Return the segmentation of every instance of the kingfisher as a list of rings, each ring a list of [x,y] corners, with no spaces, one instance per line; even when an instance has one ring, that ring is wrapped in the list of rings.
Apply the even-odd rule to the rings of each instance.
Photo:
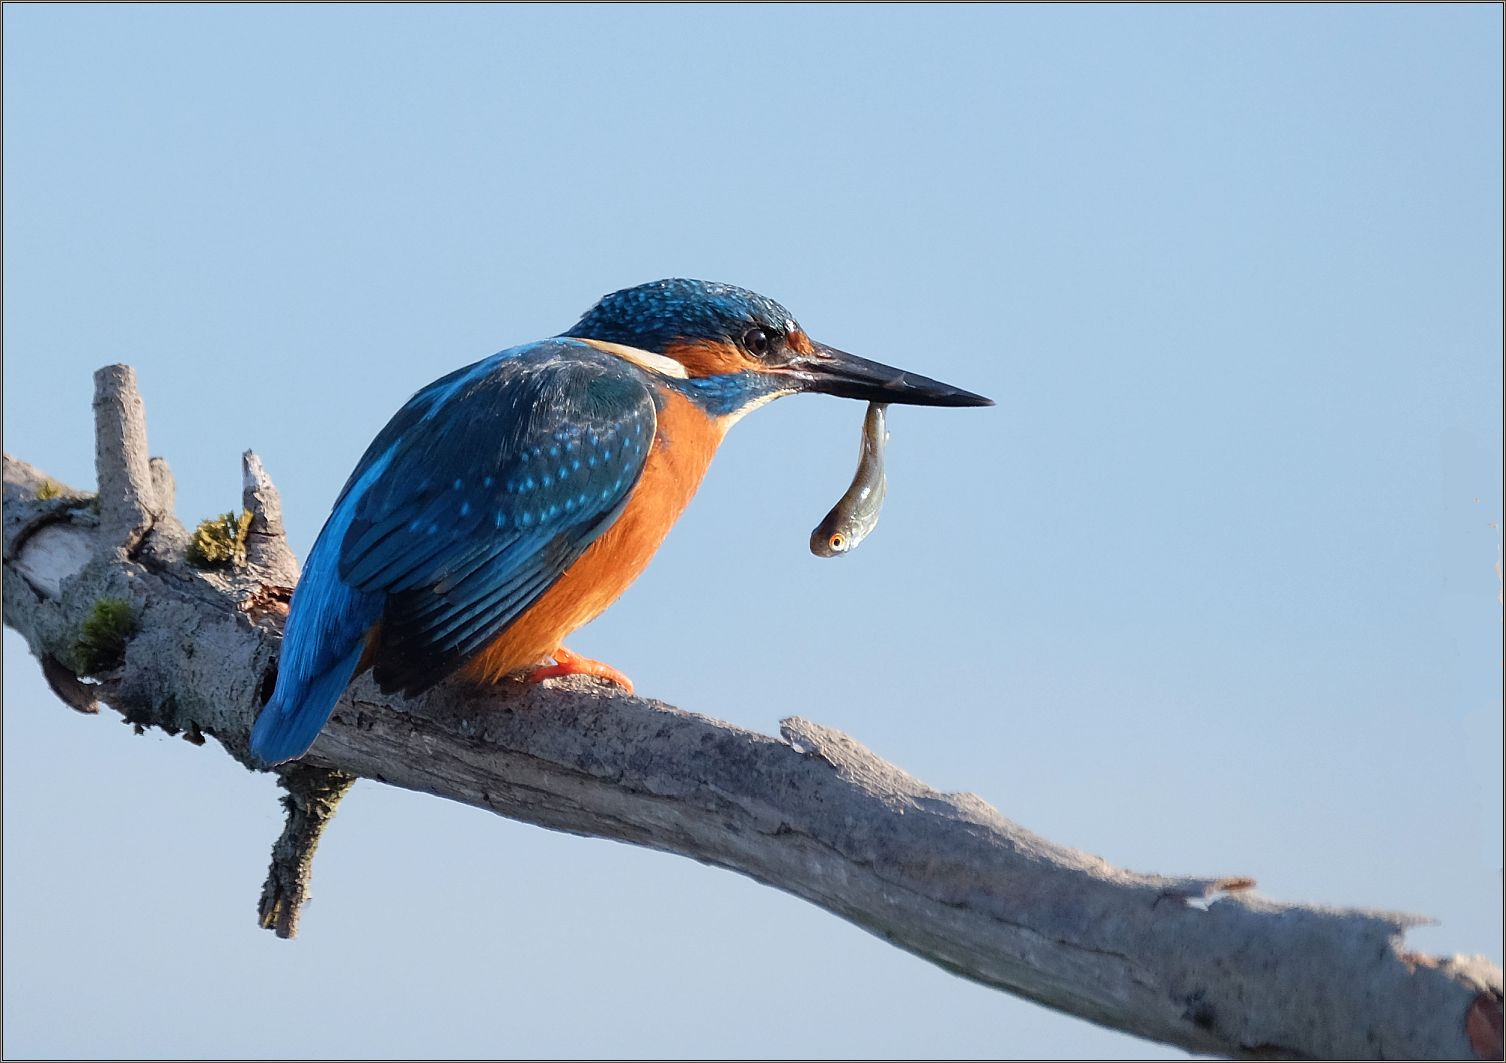
[[[627,677],[608,665],[573,654],[561,644],[565,637],[600,614],[640,575],[697,489],[726,431],[745,414],[780,396],[807,391],[871,402],[956,407],[993,405],[980,395],[814,342],[779,302],[730,284],[667,278],[608,294],[560,336],[510,348],[450,373],[418,391],[374,438],[345,484],[312,549],[290,604],[274,692],[252,728],[251,751],[268,766],[299,757],[310,748],[352,678],[369,669],[382,691],[415,695],[453,674],[484,683],[519,673],[526,682],[573,674],[597,675],[632,691]]]

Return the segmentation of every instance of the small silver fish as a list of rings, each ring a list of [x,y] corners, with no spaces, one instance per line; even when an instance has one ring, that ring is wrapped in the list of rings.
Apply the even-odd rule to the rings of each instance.
[[[864,423],[859,463],[851,484],[838,502],[812,532],[810,542],[811,553],[821,557],[834,557],[848,552],[857,547],[875,528],[887,489],[887,484],[883,462],[883,451],[889,437],[885,420],[887,404],[869,403]]]

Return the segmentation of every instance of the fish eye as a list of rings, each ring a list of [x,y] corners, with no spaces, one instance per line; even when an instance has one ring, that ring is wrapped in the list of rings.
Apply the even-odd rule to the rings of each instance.
[[[769,353],[773,346],[773,342],[768,332],[764,329],[755,327],[750,329],[743,334],[742,341],[744,347],[748,352],[756,357],[761,357]]]
[[[829,545],[831,549],[839,551],[843,549],[845,545],[845,537],[839,533],[835,533],[829,537]]]

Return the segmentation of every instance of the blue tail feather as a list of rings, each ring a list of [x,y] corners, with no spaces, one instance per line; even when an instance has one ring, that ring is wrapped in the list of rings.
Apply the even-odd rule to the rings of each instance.
[[[275,694],[258,717],[251,734],[251,752],[265,764],[275,764],[299,756],[309,748],[328,719],[335,705],[352,678],[364,646],[358,646],[329,669],[305,683],[284,683],[280,677]]]
[[[292,600],[284,635],[276,689],[255,723],[251,735],[251,752],[264,763],[273,764],[300,756],[311,746],[358,667],[369,631],[381,615],[383,596],[356,591],[339,578],[333,553],[349,522],[349,508],[338,507],[316,542]]]
[[[332,573],[317,543],[306,572],[294,593],[284,637],[275,692],[257,719],[251,735],[251,752],[265,763],[273,764],[299,756],[311,746],[355,672],[364,651],[367,633],[380,615],[380,597],[351,590]]]

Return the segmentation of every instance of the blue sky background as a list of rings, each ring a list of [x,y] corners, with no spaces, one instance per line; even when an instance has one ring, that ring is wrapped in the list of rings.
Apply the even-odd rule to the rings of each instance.
[[[851,476],[863,406],[828,398],[788,398],[740,423],[649,573],[571,646],[622,667],[646,694],[767,732],[792,713],[841,728],[938,788],[974,790],[1028,828],[1141,871],[1253,875],[1270,898],[1410,910],[1440,920],[1409,938],[1420,949],[1502,956],[1501,478],[1501,9],[1497,6],[1061,8],[72,7],[4,8],[4,447],[74,485],[92,485],[91,371],[122,359],[137,367],[153,444],[176,471],[180,515],[189,523],[239,504],[239,452],[256,448],[280,488],[301,557],[363,447],[411,392],[445,372],[514,343],[560,332],[604,292],[667,275],[729,280],[781,299],[818,339],[993,395],[994,410],[892,410],[889,503],[874,536],[846,560],[813,559],[805,539]],[[302,937],[286,944],[255,927],[255,903],[281,817],[271,777],[244,773],[216,751],[66,711],[46,690],[20,638],[4,641],[4,1053],[9,1056],[1179,1056],[957,979],[791,897],[683,859],[557,834],[366,782],[349,796],[321,850]]]

